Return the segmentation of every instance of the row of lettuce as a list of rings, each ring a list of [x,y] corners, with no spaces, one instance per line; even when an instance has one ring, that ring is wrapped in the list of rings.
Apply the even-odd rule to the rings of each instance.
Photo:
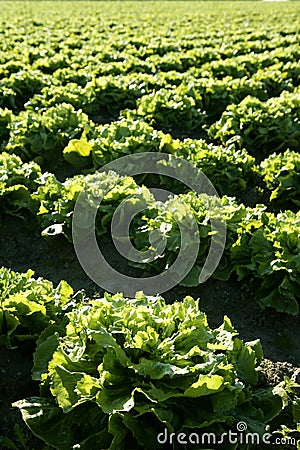
[[[1,88],[0,106],[9,108],[17,112],[29,106],[38,106],[42,103],[51,106],[64,95],[70,98],[74,104],[82,103],[86,108],[86,112],[92,116],[95,112],[93,108],[87,106],[101,96],[104,106],[113,108],[108,112],[115,113],[129,105],[135,105],[141,97],[166,89],[180,89],[179,93],[184,93],[185,86],[194,83],[197,90],[197,106],[205,110],[209,119],[214,120],[230,103],[236,103],[248,95],[253,95],[264,101],[270,97],[277,96],[284,90],[291,91],[299,85],[299,70],[297,58],[294,62],[268,57],[267,63],[259,65],[258,61],[254,64],[253,57],[248,56],[249,61],[244,61],[239,64],[231,61],[213,61],[208,68],[205,63],[201,68],[193,67],[182,73],[175,70],[160,71],[158,67],[154,74],[145,72],[124,74],[117,75],[102,73],[90,75],[89,79],[81,81],[80,70],[72,69],[59,70],[53,74],[44,73],[41,69],[18,67],[9,76],[0,78]],[[255,67],[255,71],[248,75],[248,69],[251,65]],[[114,105],[110,104],[109,100],[113,100]],[[226,72],[225,67],[229,64]]]
[[[23,11],[21,21],[18,14],[8,14],[3,11],[2,44],[0,55],[0,78],[19,70],[32,68],[51,75],[72,68],[81,70],[81,79],[88,80],[95,74],[145,73],[164,72],[174,70],[183,73],[194,67],[199,68],[204,66],[205,71],[213,72],[218,64],[217,75],[222,74],[222,70],[231,75],[237,72],[237,76],[250,75],[259,67],[264,68],[276,62],[296,61],[299,59],[297,11],[281,11],[278,15],[275,10],[258,25],[260,18],[248,9],[246,24],[243,15],[245,11],[234,11],[229,20],[219,7],[211,14],[203,16],[203,12],[194,10],[188,15],[186,10],[172,19],[172,30],[166,30],[165,24],[169,14],[162,11],[153,19],[153,11],[143,12],[139,18],[132,16],[126,11],[118,10],[121,23],[111,17],[111,12],[95,8],[85,17],[79,17],[76,10],[70,17],[70,11],[62,8],[61,15],[49,8],[44,16],[40,10],[33,10],[29,4],[27,11]]]
[[[199,78],[210,78],[220,80],[228,77],[232,79],[243,78],[251,79],[254,75],[256,80],[263,79],[263,71],[270,75],[271,71],[278,76],[277,70],[282,68],[282,81],[287,78],[287,83],[296,82],[300,71],[296,68],[299,57],[299,47],[294,44],[284,48],[280,47],[272,50],[255,53],[246,52],[246,54],[218,53],[217,49],[207,48],[198,49],[191,58],[191,54],[178,51],[163,55],[156,54],[152,56],[148,63],[143,60],[138,60],[131,55],[126,59],[122,53],[118,55],[104,55],[99,52],[94,52],[90,57],[85,53],[84,68],[81,63],[82,59],[71,64],[70,60],[62,61],[62,56],[54,50],[37,48],[35,56],[28,57],[28,53],[36,51],[31,47],[23,48],[22,52],[14,54],[15,58],[12,60],[7,53],[0,51],[0,78],[6,87],[24,97],[26,91],[19,85],[22,77],[27,83],[31,95],[40,91],[50,80],[54,84],[66,85],[67,83],[74,82],[83,87],[95,78],[102,76],[127,76],[142,74],[142,80],[156,81],[158,83],[170,79],[174,84],[178,84],[187,76],[195,76]],[[69,49],[69,57],[72,56],[72,49]],[[46,56],[38,59],[42,52]],[[100,60],[104,56],[106,61]]]
[[[155,230],[161,238],[166,238],[167,244],[163,254],[153,263],[139,265],[144,270],[151,273],[160,273],[173,263],[180,248],[180,231],[178,224],[185,226],[185,214],[182,210],[182,201],[186,204],[196,220],[201,238],[201,250],[193,268],[187,277],[182,281],[182,285],[193,286],[198,285],[199,275],[204,264],[211,242],[211,221],[222,223],[226,222],[227,232],[225,249],[219,266],[213,276],[218,279],[226,280],[233,276],[248,283],[253,280],[256,287],[255,291],[256,298],[263,307],[272,307],[278,311],[293,314],[299,314],[299,284],[300,276],[299,253],[300,213],[287,210],[276,214],[267,211],[265,206],[247,207],[237,202],[235,198],[224,195],[220,199],[215,196],[190,192],[171,195],[168,201],[164,203],[156,201],[152,194],[145,186],[141,189],[133,178],[120,175],[112,171],[95,173],[87,175],[76,175],[63,182],[59,181],[53,174],[43,173],[35,162],[24,163],[15,155],[1,153],[1,209],[7,213],[30,217],[33,227],[39,229],[44,236],[53,236],[62,234],[72,242],[72,220],[74,208],[79,195],[85,189],[90,189],[91,198],[100,198],[103,192],[108,192],[98,209],[96,224],[97,238],[111,234],[109,227],[116,208],[123,201],[129,212],[130,207],[138,202],[145,204],[144,213],[133,220],[131,233],[134,244],[141,251],[149,248],[149,233]],[[88,228],[90,203],[82,206],[80,221],[82,229]],[[165,178],[166,186],[171,183],[169,178]],[[272,164],[276,171],[276,156]],[[185,231],[190,232],[188,222]],[[173,174],[176,178],[176,166]],[[164,176],[160,182],[164,185]],[[286,157],[294,157],[287,153]]]
[[[245,115],[240,118],[248,122],[238,137],[232,129],[237,122],[234,116],[238,110],[227,110],[227,122],[222,119],[213,130],[222,140],[221,144],[209,144],[203,139],[174,139],[170,134],[156,129],[146,122],[131,116],[105,125],[92,126],[83,111],[77,111],[69,104],[62,104],[37,113],[23,113],[14,122],[8,110],[0,110],[0,136],[3,140],[3,151],[1,155],[3,191],[18,183],[18,176],[22,177],[20,184],[34,188],[30,180],[40,177],[39,170],[35,165],[36,177],[32,174],[26,182],[26,168],[36,162],[45,170],[67,167],[80,173],[94,172],[114,160],[127,155],[145,152],[157,152],[168,153],[191,162],[202,171],[211,181],[220,195],[235,195],[240,199],[250,202],[249,191],[253,194],[253,203],[265,203],[275,211],[282,209],[296,209],[299,205],[300,152],[291,148],[296,147],[300,126],[291,114],[286,115],[286,102],[275,115],[270,115],[269,129],[262,110],[255,110],[258,100],[252,100],[238,106]],[[253,133],[255,145],[269,147],[270,154],[259,162],[245,149]],[[165,185],[176,189],[176,183],[165,180]],[[23,166],[14,155],[18,155],[25,162]],[[300,110],[300,98],[299,96],[297,115]],[[270,145],[268,137],[273,140],[274,146]],[[299,130],[292,130],[294,124]],[[260,106],[266,110],[268,105]],[[271,148],[278,152],[271,153]],[[286,132],[281,134],[283,127]],[[247,107],[254,104],[252,109]]]
[[[12,405],[21,410],[24,420],[31,430],[48,445],[60,450],[97,448],[100,441],[102,449],[160,449],[167,442],[171,433],[193,435],[193,444],[201,442],[201,436],[206,433],[222,434],[237,431],[239,422],[248,423],[248,432],[254,432],[261,441],[264,433],[268,433],[269,442],[275,442],[276,437],[293,437],[297,431],[300,414],[299,384],[287,377],[279,384],[263,388],[259,384],[259,372],[263,354],[259,340],[244,343],[226,316],[222,325],[214,330],[209,327],[206,316],[199,308],[199,303],[189,296],[168,306],[161,297],[148,297],[138,292],[134,299],[124,298],[121,293],[113,296],[106,294],[103,299],[89,300],[79,292],[75,294],[70,286],[63,280],[55,289],[51,282],[41,278],[34,278],[31,269],[26,273],[17,273],[5,268],[0,268],[0,336],[2,345],[13,346],[20,345],[20,341],[33,340],[36,344],[33,360],[32,379],[39,382],[40,392],[38,396],[21,399]],[[183,448],[176,441],[172,448]],[[243,444],[238,449],[247,449],[249,444]],[[228,445],[228,449],[237,449],[236,445]],[[289,423],[285,421],[286,415],[290,416]]]
[[[39,104],[15,115],[7,108],[0,108],[0,141],[2,150],[19,155],[25,162],[34,160],[40,164],[44,170],[56,171],[66,159],[76,169],[89,168],[97,169],[107,163],[110,158],[109,153],[115,158],[125,153],[159,151],[165,148],[176,153],[185,155],[202,164],[199,149],[205,148],[205,143],[181,137],[181,141],[174,139],[170,145],[161,145],[167,134],[176,135],[183,128],[189,136],[188,130],[201,128],[200,135],[216,149],[215,158],[220,159],[221,147],[225,160],[232,151],[230,147],[232,143],[239,152],[238,163],[246,158],[244,171],[248,171],[251,164],[254,170],[255,161],[258,162],[275,153],[282,153],[286,151],[299,152],[300,128],[300,92],[298,87],[293,92],[283,91],[279,97],[273,97],[264,102],[255,97],[248,96],[238,103],[227,106],[219,120],[209,126],[207,122],[207,115],[198,105],[198,90],[194,83],[172,89],[163,89],[142,97],[136,109],[125,109],[117,121],[104,125],[96,125],[89,117],[82,101],[72,102],[71,96],[76,97],[76,87],[69,91],[62,89],[60,98],[51,97],[54,103],[50,107],[44,100]],[[110,97],[112,91],[104,101],[101,93],[94,102],[86,102],[86,108],[103,108],[107,101],[114,109],[115,104]],[[68,142],[73,139],[81,139],[81,145],[67,149]],[[124,90],[130,100],[131,91]],[[233,164],[229,157],[229,166]],[[107,79],[103,84],[110,84]],[[203,102],[200,94],[199,101]]]
[[[84,49],[80,50],[68,45],[68,41],[63,39],[63,31],[60,29],[60,42],[48,41],[40,44],[23,38],[21,45],[13,38],[13,30],[21,34],[24,30],[10,29],[7,35],[7,42],[4,42],[0,52],[0,77],[4,78],[24,68],[28,70],[32,69],[56,76],[62,72],[66,74],[71,73],[72,69],[81,69],[80,74],[86,74],[82,81],[90,81],[92,77],[101,73],[115,75],[138,72],[153,74],[157,68],[159,72],[165,72],[176,71],[180,74],[195,68],[204,68],[204,73],[215,74],[219,77],[226,75],[251,76],[260,68],[266,68],[278,62],[296,62],[299,57],[298,39],[295,33],[299,25],[295,23],[295,29],[285,36],[280,36],[276,39],[259,41],[251,41],[236,33],[230,37],[236,41],[232,43],[235,48],[224,42],[222,46],[218,46],[218,40],[224,38],[221,36],[211,35],[215,42],[207,42],[207,36],[196,40],[193,36],[188,44],[186,40],[187,36],[178,36],[178,43],[174,46],[174,39],[169,37],[168,49],[162,41],[165,36],[152,36],[151,42],[147,42],[145,36],[139,37],[145,42],[138,50],[133,43],[135,37],[131,37],[131,43],[128,42],[127,50],[119,48],[121,42],[116,42],[109,47],[109,43],[102,39],[99,33],[97,37],[99,44],[95,49],[95,43],[86,42]],[[88,29],[86,33],[91,35],[96,30]],[[145,53],[142,55],[134,55],[139,50]],[[40,31],[40,36],[46,38],[45,34]],[[156,37],[157,46],[153,46]],[[8,52],[15,58],[11,59]],[[195,47],[189,49],[185,46]],[[169,47],[173,44],[173,48]]]
[[[105,123],[117,119],[120,114],[148,122],[157,129],[169,130],[174,134],[188,134],[193,132],[208,138],[216,142],[226,142],[234,138],[252,154],[258,158],[284,148],[298,149],[300,129],[299,120],[299,69],[297,63],[289,65],[277,64],[267,71],[261,70],[249,79],[245,77],[234,79],[227,77],[221,80],[212,78],[199,78],[196,73],[185,74],[183,79],[176,80],[176,72],[159,75],[136,74],[115,77],[111,76],[95,78],[83,87],[74,82],[65,84],[52,83],[52,79],[36,71],[15,73],[12,85],[16,84],[14,89],[2,80],[0,103],[1,111],[1,138],[2,145],[22,147],[22,142],[18,142],[18,138],[35,133],[35,146],[45,133],[50,135],[54,126],[60,129],[61,111],[68,103],[69,113],[65,112],[66,116],[62,131],[68,127],[67,121],[73,121],[73,132],[79,133],[78,126],[83,127],[85,123],[95,128],[95,123]],[[16,137],[15,127],[20,131]],[[41,151],[51,151],[42,147]]]

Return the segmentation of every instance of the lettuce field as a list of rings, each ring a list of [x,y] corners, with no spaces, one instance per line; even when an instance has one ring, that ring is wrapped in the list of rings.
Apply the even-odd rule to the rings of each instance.
[[[300,449],[300,40],[299,2],[177,1],[61,1],[1,1],[0,34],[0,352],[0,449],[29,450],[99,450],[222,449],[227,450]],[[115,272],[109,272],[94,259],[98,249]],[[191,264],[180,254],[195,254]],[[88,244],[91,235],[97,244],[97,251]],[[156,197],[160,191],[168,192],[164,198]],[[208,190],[199,180],[208,180]]]

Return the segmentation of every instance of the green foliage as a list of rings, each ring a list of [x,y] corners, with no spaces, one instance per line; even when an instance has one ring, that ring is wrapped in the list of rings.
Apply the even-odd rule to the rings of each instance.
[[[209,132],[209,136],[220,141],[224,144],[230,142],[237,142],[241,146],[245,146],[249,153],[259,158],[266,155],[284,150],[288,148],[295,150],[299,149],[300,125],[300,94],[298,89],[291,93],[287,92],[283,92],[279,97],[271,98],[265,102],[262,102],[256,98],[248,96],[238,105],[229,105],[220,120],[210,127]]]
[[[144,194],[149,201],[151,195],[147,189],[141,190],[131,177],[121,176],[111,171],[109,172],[97,173],[85,176],[81,175],[68,179],[63,183],[59,182],[52,174],[44,178],[44,182],[31,197],[30,210],[37,215],[38,222],[44,236],[52,236],[63,233],[72,242],[72,217],[76,201],[80,193],[85,190],[87,196],[85,202],[81,202],[80,227],[90,233],[89,224],[91,210],[96,208],[99,206],[98,210],[96,224],[96,231],[98,237],[106,233],[115,210],[119,203],[127,197],[139,194],[139,198]],[[103,202],[99,205],[99,201],[103,196]],[[134,202],[136,201],[133,197],[130,201]]]
[[[28,442],[28,440],[25,435],[21,427],[17,422],[14,426],[14,438],[13,440],[6,436],[0,436],[0,445],[1,443],[3,449],[8,450],[35,450]],[[42,446],[44,447],[40,450],[52,450],[47,446]]]
[[[300,206],[300,153],[288,150],[283,153],[271,155],[261,163],[261,173],[268,188],[271,192],[270,199],[271,204],[284,209],[290,209],[291,206],[295,208]]]
[[[221,195],[231,195],[242,196],[245,191],[261,183],[261,177],[256,167],[254,158],[244,149],[238,150],[235,145],[221,146],[210,144],[203,140],[199,140],[185,139],[182,143],[177,141],[172,146],[176,148],[173,151],[174,155],[189,161],[201,170],[209,179],[217,191]],[[176,185],[175,179],[172,184]]]
[[[66,161],[70,163],[73,166],[77,168],[83,168],[91,165],[91,161],[90,154],[93,147],[91,143],[84,139],[72,139],[63,151],[63,155]]]
[[[131,109],[135,107],[136,103],[135,101],[137,97],[142,96],[136,86],[125,82],[121,79],[116,78],[113,76],[108,76],[101,78],[97,78],[87,83],[85,90],[88,102],[84,108],[84,112],[94,117],[106,115],[110,117],[117,117],[121,109],[129,108]]]
[[[203,140],[189,139],[180,140],[172,138],[172,136],[156,130],[145,122],[131,118],[123,118],[110,124],[99,126],[89,133],[95,137],[89,141],[81,140],[72,140],[64,151],[64,157],[73,167],[91,167],[91,157],[94,169],[102,167],[106,164],[122,156],[142,152],[157,152],[170,153],[177,157],[190,161],[207,176],[221,195],[229,195],[233,192],[243,193],[247,188],[252,187],[261,182],[261,178],[258,170],[255,165],[255,160],[244,149],[239,150],[233,145],[227,147],[210,144]],[[161,183],[164,187],[168,187],[172,192],[182,192],[185,187],[174,180],[168,181],[165,177],[161,177]]]
[[[93,146],[92,151],[92,156],[94,167],[98,168],[120,157],[134,153],[144,152],[163,151],[167,150],[166,146],[162,143],[165,135],[161,132],[156,130],[145,122],[137,120],[123,118],[119,120],[106,125],[100,126],[94,130],[95,139],[91,141]]]
[[[0,344],[10,346],[19,340],[36,339],[41,332],[51,324],[60,324],[66,312],[70,307],[74,307],[76,301],[80,301],[79,294],[77,297],[73,296],[73,290],[65,281],[61,281],[55,289],[52,283],[41,278],[33,278],[34,273],[31,269],[24,273],[18,273],[6,268],[0,268]]]
[[[244,344],[237,335],[228,318],[224,317],[224,323],[217,329],[209,328],[205,314],[200,311],[198,302],[189,297],[167,306],[162,298],[148,298],[138,292],[135,299],[128,299],[119,294],[112,296],[108,295],[68,314],[69,321],[64,334],[53,343],[52,337],[46,333],[38,342],[33,371],[33,377],[42,381],[42,396],[18,401],[15,405],[21,409],[25,421],[32,431],[56,449],[65,450],[79,446],[83,449],[88,449],[100,442],[103,449],[143,448],[148,449],[161,448],[157,441],[157,436],[165,427],[171,432],[213,431],[219,433],[229,430],[240,420],[249,420],[249,428],[263,433],[269,419],[277,416],[287,405],[287,389],[284,382],[278,388],[261,390],[256,394],[256,386],[258,378],[256,368],[263,357],[259,340]]]
[[[23,107],[26,102],[36,93],[41,91],[44,86],[50,86],[51,82],[50,78],[45,74],[40,71],[36,70],[30,70],[26,69],[24,70],[20,70],[17,72],[10,75],[5,84],[8,89],[12,89],[15,95],[15,99],[12,108],[14,112],[19,112]]]
[[[137,115],[140,116],[151,124],[159,128],[168,128],[183,129],[189,131],[199,127],[204,123],[206,116],[205,112],[201,108],[201,96],[198,95],[195,90],[179,86],[176,90],[162,89],[156,92],[144,96],[138,101],[137,108]]]
[[[6,147],[6,151],[20,155],[23,160],[26,161],[34,159],[42,165],[54,169],[62,162],[62,151],[70,139],[81,137],[85,129],[89,123],[88,117],[80,110],[76,111],[72,105],[63,103],[39,112],[26,111],[22,112],[17,118],[17,122],[10,123],[10,136]]]
[[[37,164],[32,161],[27,163],[23,163],[20,157],[4,152],[0,154],[0,198],[1,202],[0,206],[0,210],[15,214],[18,212],[20,215],[20,209],[24,208],[28,208],[29,203],[30,193],[35,191],[35,190],[41,181],[42,176],[40,168]]]
[[[228,280],[234,268],[232,263],[229,258],[229,250],[237,238],[237,229],[248,211],[243,205],[237,205],[235,199],[226,197],[219,198],[205,194],[200,195],[190,192],[190,193],[174,196],[160,206],[158,213],[153,214],[152,210],[145,214],[143,224],[134,232],[134,242],[139,249],[144,250],[149,246],[149,234],[155,230],[161,235],[164,234],[166,241],[166,247],[160,258],[153,264],[144,264],[144,268],[156,273],[160,273],[172,265],[176,258],[181,247],[181,232],[178,224],[185,228],[185,233],[192,233],[189,229],[190,227],[190,221],[187,217],[186,206],[196,219],[199,230],[199,235],[201,242],[197,259],[195,264],[191,271],[187,276],[180,284],[187,286],[199,286],[199,277],[205,261],[211,244],[212,228],[212,222],[217,229],[219,224],[226,224],[227,230],[226,247],[219,266],[213,275],[214,278]],[[194,235],[190,234],[190,242],[194,242]],[[166,230],[165,234],[162,230]]]
[[[241,225],[239,240],[232,246],[231,257],[235,264],[235,268],[240,280],[249,274],[261,283],[256,295],[264,307],[272,307],[278,311],[293,314],[299,314],[299,278],[300,271],[299,248],[300,224],[300,214],[287,211],[276,215],[264,212],[262,207],[257,213],[250,216]]]
[[[181,234],[178,224],[184,225],[186,211],[181,209],[183,201],[194,216],[198,225],[201,244],[197,260],[195,265],[182,284],[189,286],[198,286],[199,278],[211,244],[212,225],[226,224],[226,245],[221,261],[212,277],[227,281],[234,271],[240,279],[254,279],[260,287],[255,293],[256,299],[264,306],[270,306],[281,312],[297,314],[299,309],[299,224],[299,214],[288,211],[277,215],[267,212],[262,205],[252,208],[237,203],[235,199],[224,196],[220,199],[206,194],[198,195],[192,192],[171,196],[165,203],[155,202],[147,188],[140,188],[131,177],[124,177],[112,172],[104,172],[86,176],[78,175],[61,183],[53,176],[44,177],[44,182],[35,193],[31,194],[30,210],[37,215],[38,222],[44,236],[52,236],[63,233],[68,239],[72,240],[71,227],[74,207],[80,193],[86,188],[88,195],[88,203],[81,205],[82,213],[81,228],[89,232],[89,223],[90,205],[98,208],[96,222],[96,233],[98,237],[109,233],[108,227],[117,206],[126,198],[126,208],[138,201],[143,201],[147,208],[143,216],[135,219],[131,226],[132,239],[137,247],[143,251],[149,249],[149,234],[155,230],[166,238],[166,246],[160,258],[151,263],[131,263],[150,272],[160,273],[170,267],[177,257],[181,244]],[[98,199],[102,197],[106,193],[100,205]],[[190,225],[187,221],[187,232]]]
[[[66,103],[71,105],[77,110],[81,108],[82,109],[87,102],[87,98],[82,87],[74,82],[69,82],[62,85],[55,78],[53,84],[44,88],[38,93],[32,96],[25,106],[27,111],[37,111],[38,109],[54,107],[58,105]]]

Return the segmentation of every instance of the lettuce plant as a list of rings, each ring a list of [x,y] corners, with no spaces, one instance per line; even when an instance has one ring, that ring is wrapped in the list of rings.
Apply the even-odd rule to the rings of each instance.
[[[44,110],[34,111],[23,111],[17,116],[16,120],[10,124],[10,136],[7,144],[5,148],[8,152],[17,154],[21,157],[23,161],[35,160],[48,169],[53,169],[60,165],[63,161],[62,151],[70,139],[81,137],[85,129],[89,123],[88,117],[80,110],[75,110],[73,106],[67,103],[63,103]]]
[[[263,307],[271,307],[280,312],[284,312],[296,315],[299,314],[299,276],[300,272],[299,249],[300,221],[300,214],[289,211],[282,212],[276,215],[264,212],[264,208],[257,208],[252,215],[248,215],[241,224],[239,231],[239,238],[232,247],[230,253],[233,264],[240,280],[248,276],[253,277],[260,287],[256,292],[256,297]]]
[[[164,88],[152,93],[148,95],[144,95],[137,103],[137,115],[142,117],[142,119],[159,128],[173,128],[181,130],[193,130],[204,124],[206,116],[205,112],[201,108],[201,96],[196,93],[193,89],[188,86],[180,87],[172,90]]]
[[[287,150],[286,152],[279,154],[273,154],[263,161],[262,161],[260,170],[267,186],[271,193],[270,198],[271,205],[287,209],[292,207],[296,208],[300,206],[300,155],[298,152]]]
[[[0,210],[13,214],[20,211],[21,208],[27,208],[29,204],[30,194],[36,190],[41,180],[42,176],[40,168],[37,164],[32,161],[27,163],[23,163],[20,157],[13,154],[9,154],[3,151],[0,155],[0,195],[1,203]]]
[[[79,175],[69,179],[63,183],[59,182],[53,175],[47,174],[43,177],[43,181],[35,193],[31,194],[30,205],[30,209],[36,216],[44,236],[52,236],[63,233],[69,241],[72,241],[72,221],[75,204],[81,192],[85,190],[88,194],[88,198],[87,203],[81,202],[80,227],[88,233],[90,224],[89,216],[91,212],[91,208],[99,207],[96,220],[96,234],[99,237],[106,233],[116,208],[126,197],[130,197],[127,201],[127,207],[130,203],[134,204],[137,200],[145,202],[145,207],[155,203],[150,191],[144,187],[140,188],[131,177],[122,176],[112,171],[86,175]],[[104,196],[103,200],[99,206],[99,198],[102,198],[104,192],[107,192]]]
[[[205,314],[199,310],[199,302],[187,296],[183,301],[167,305],[162,298],[148,298],[139,292],[134,299],[124,298],[121,294],[111,295],[105,294],[104,298],[92,301],[69,312],[65,333],[50,333],[46,330],[39,339],[34,359],[33,378],[41,381],[41,396],[25,399],[14,404],[22,411],[24,420],[32,431],[47,443],[60,450],[101,448],[106,449],[160,449],[157,435],[166,428],[169,433],[190,432],[204,433],[208,431],[220,434],[234,427],[238,421],[245,421],[250,429],[261,434],[266,430],[267,422],[278,415],[286,406],[287,395],[284,382],[276,389],[257,390],[258,375],[257,368],[262,358],[262,350],[259,340],[245,343],[239,339],[229,319],[225,317],[222,325],[214,330],[210,328]]]
[[[0,271],[0,344],[10,346],[12,342],[17,342],[17,340],[36,339],[41,332],[51,324],[59,324],[68,308],[74,306],[75,296],[73,296],[73,289],[65,281],[61,281],[55,289],[53,285],[50,281],[40,278],[33,278],[34,273],[31,269],[24,273],[19,273],[3,267]],[[75,297],[79,300],[80,294]]]
[[[287,149],[296,150],[299,148],[300,124],[299,114],[300,110],[300,93],[298,87],[293,92],[283,91],[279,97],[270,98],[265,103],[252,96],[247,97],[237,105],[229,105],[218,121],[210,127],[208,133],[211,138],[219,140],[223,143],[237,141],[240,146],[244,146],[252,155],[260,159],[265,155],[269,155],[274,152],[279,152]]]

